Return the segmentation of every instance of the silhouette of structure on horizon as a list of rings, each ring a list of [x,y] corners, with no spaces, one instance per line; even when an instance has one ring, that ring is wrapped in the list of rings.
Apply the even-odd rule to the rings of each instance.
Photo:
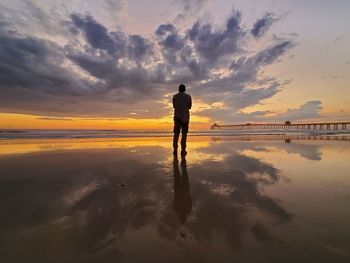
[[[225,125],[221,125],[214,123],[211,127],[211,129],[222,129],[243,130],[285,130],[294,131],[292,130],[299,131],[335,131],[342,130],[344,131],[350,128],[350,122],[328,122],[306,123],[291,123],[290,121],[286,121],[284,124],[270,123],[258,123],[254,124],[250,123],[243,124]]]
[[[249,135],[227,136],[212,136],[211,139],[213,141],[257,141],[264,140],[262,141],[271,140],[284,140],[284,141],[288,140],[290,142],[294,140],[313,140],[318,141],[316,140],[338,141],[350,141],[350,136],[344,135],[341,136],[337,135],[304,135],[296,134],[292,135],[280,134],[251,134]]]
[[[178,90],[179,92],[173,96],[172,102],[174,110],[174,126],[173,133],[174,131],[173,143],[174,153],[177,153],[179,135],[181,130],[182,135],[181,142],[181,150],[182,154],[186,152],[186,147],[187,135],[189,127],[190,114],[189,110],[191,109],[192,105],[192,99],[190,95],[185,93],[186,89],[185,84],[180,84]]]

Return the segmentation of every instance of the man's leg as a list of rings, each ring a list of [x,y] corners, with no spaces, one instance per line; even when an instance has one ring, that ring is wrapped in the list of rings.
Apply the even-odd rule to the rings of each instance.
[[[174,151],[177,151],[178,146],[178,142],[181,126],[180,120],[179,120],[176,118],[174,118],[174,131],[173,129],[174,134],[173,141],[173,145]]]
[[[183,152],[185,152],[186,148],[187,135],[188,131],[189,123],[182,123],[181,128],[182,135],[181,142],[181,147]]]

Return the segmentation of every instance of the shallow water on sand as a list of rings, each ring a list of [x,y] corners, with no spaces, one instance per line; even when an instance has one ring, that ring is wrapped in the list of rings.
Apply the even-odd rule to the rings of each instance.
[[[169,138],[144,138],[85,140],[46,140],[0,141],[0,262],[249,262],[350,262],[350,140],[294,140],[244,139],[225,137],[189,137],[187,157],[174,158]]]

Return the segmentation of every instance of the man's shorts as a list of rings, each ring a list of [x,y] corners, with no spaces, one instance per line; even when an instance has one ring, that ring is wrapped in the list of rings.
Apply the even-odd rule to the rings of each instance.
[[[182,122],[179,118],[175,117],[174,118],[174,128],[173,132],[176,133],[180,133],[180,128],[182,131],[182,133],[187,133],[189,128],[189,123],[187,122]]]

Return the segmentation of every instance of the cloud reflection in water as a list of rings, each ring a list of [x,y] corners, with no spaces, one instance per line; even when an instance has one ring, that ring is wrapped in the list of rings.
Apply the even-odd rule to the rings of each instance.
[[[212,256],[228,259],[238,259],[243,252],[258,246],[278,247],[279,252],[286,250],[285,244],[276,233],[295,218],[292,213],[286,210],[278,200],[266,194],[264,188],[281,182],[284,177],[281,171],[262,159],[244,154],[252,145],[243,142],[229,143],[217,142],[197,148],[185,158],[173,158],[170,148],[149,145],[141,147],[86,150],[81,149],[63,150],[3,156],[0,160],[0,171],[2,175],[0,181],[1,209],[4,213],[0,220],[1,244],[0,255],[5,254],[20,261],[25,256],[32,260],[40,258],[44,261],[56,257],[69,262],[73,256],[78,261],[110,260],[115,259],[128,261],[132,253],[134,261],[142,261],[142,255],[156,255],[162,260],[177,262],[191,257],[194,261],[213,261]],[[270,147],[256,143],[257,151],[268,151]],[[144,246],[144,254],[140,253],[140,247]],[[178,256],[168,258],[173,252]],[[283,154],[290,154],[287,149]],[[17,250],[23,252],[16,255]],[[221,244],[219,249],[215,244]],[[158,244],[165,249],[159,249]]]

